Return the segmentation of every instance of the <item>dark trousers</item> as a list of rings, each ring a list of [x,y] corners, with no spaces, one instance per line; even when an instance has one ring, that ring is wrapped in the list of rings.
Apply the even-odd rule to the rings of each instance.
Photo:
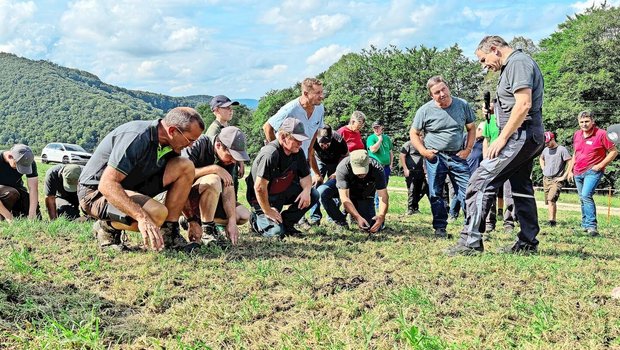
[[[293,182],[289,188],[285,191],[268,197],[270,205],[275,208],[280,212],[283,221],[282,224],[285,228],[292,228],[305,214],[315,204],[319,201],[319,194],[315,188],[311,189],[310,197],[311,201],[310,205],[302,209],[298,208],[298,203],[294,201],[302,191],[301,185],[297,182]],[[258,203],[253,203],[252,206],[257,215],[264,215]],[[283,205],[289,205],[287,209],[282,212]]]
[[[485,227],[486,218],[491,206],[491,201],[498,189],[506,180],[510,180],[516,215],[520,224],[520,231],[518,235],[518,244],[534,246],[538,245],[537,235],[539,231],[537,209],[532,182],[530,178],[533,166],[533,161],[542,151],[544,147],[542,126],[533,126],[526,122],[509,139],[504,147],[496,158],[483,160],[472,176],[465,195],[467,209],[465,225],[461,233],[460,243],[474,248],[480,247]]]
[[[70,202],[65,199],[60,197],[56,197],[55,202],[56,202],[57,212],[58,217],[63,216],[70,220],[76,219],[80,217],[80,213],[79,206]]]
[[[11,212],[14,217],[27,217],[29,213],[30,203],[29,194],[25,188],[21,187],[13,187],[2,185],[0,185],[0,200],[7,210]],[[37,207],[37,216],[40,217],[40,209],[41,208]]]
[[[412,211],[419,209],[419,202],[424,195],[428,195],[428,185],[425,178],[423,170],[410,170],[408,177],[405,177],[405,179],[408,191],[408,210]]]

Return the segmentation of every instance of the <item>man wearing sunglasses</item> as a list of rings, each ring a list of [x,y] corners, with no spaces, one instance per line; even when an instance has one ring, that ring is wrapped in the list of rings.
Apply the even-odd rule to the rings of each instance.
[[[101,247],[107,249],[123,250],[125,246],[122,240],[122,230],[138,231],[142,234],[144,246],[159,251],[165,248],[184,248],[187,242],[180,234],[178,219],[194,179],[194,165],[189,159],[179,157],[182,150],[192,144],[202,133],[205,127],[203,120],[197,111],[188,107],[177,107],[168,112],[163,119],[151,121],[131,121],[116,128],[103,139],[84,168],[79,178],[78,195],[81,208],[89,215],[97,219],[93,227],[94,232]],[[166,190],[167,194],[163,204],[152,198]]]

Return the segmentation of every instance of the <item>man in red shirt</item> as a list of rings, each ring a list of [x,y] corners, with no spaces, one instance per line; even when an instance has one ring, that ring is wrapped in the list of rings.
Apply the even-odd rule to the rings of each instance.
[[[366,119],[364,113],[360,111],[354,111],[349,122],[349,124],[344,126],[337,130],[337,131],[343,138],[346,141],[349,152],[360,149],[363,150],[365,149],[365,145],[362,140],[361,133],[360,131],[364,125]]]
[[[582,228],[591,236],[598,236],[596,213],[596,207],[593,199],[593,195],[607,165],[614,160],[618,153],[616,147],[607,137],[605,130],[596,127],[593,114],[588,111],[584,111],[579,114],[578,119],[580,130],[576,131],[573,138],[574,154],[571,162],[568,167],[568,179],[571,180],[574,178],[580,198],[582,215]]]

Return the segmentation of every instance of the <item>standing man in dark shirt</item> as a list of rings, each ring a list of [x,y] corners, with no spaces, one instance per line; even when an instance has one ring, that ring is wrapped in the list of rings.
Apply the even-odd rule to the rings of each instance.
[[[205,126],[199,113],[190,107],[177,107],[168,112],[163,119],[151,121],[134,121],[123,124],[112,131],[102,140],[83,170],[79,181],[78,196],[82,210],[99,220],[94,225],[94,230],[101,247],[123,250],[124,245],[121,239],[122,230],[138,231],[142,234],[144,246],[157,250],[168,248],[184,248],[187,242],[180,234],[178,221],[183,205],[186,201],[194,178],[194,165],[189,159],[179,157],[182,150],[195,142],[202,133]],[[151,198],[167,190],[165,201],[163,204]]]
[[[338,164],[348,153],[348,148],[346,142],[338,132],[333,132],[331,126],[324,126],[318,130],[317,137],[317,141],[314,145],[316,161],[320,172],[320,178],[317,190],[320,196],[326,191],[332,191],[337,192],[335,176],[336,168]],[[307,222],[311,225],[319,224],[322,217],[320,209],[320,203],[318,203],[310,209],[310,220]],[[325,177],[327,177],[327,181],[324,181]],[[329,200],[333,201],[333,197]]]
[[[294,226],[318,200],[318,192],[312,186],[312,180],[306,156],[301,148],[303,142],[309,139],[305,132],[304,125],[296,118],[285,118],[278,129],[275,140],[262,147],[253,163],[250,176],[246,177],[247,189],[247,199],[253,210],[250,219],[253,231],[268,238],[276,236],[282,238],[287,235],[297,235],[302,234]],[[286,210],[282,211],[283,205],[290,205]]]
[[[485,219],[490,208],[493,196],[499,186],[508,179],[511,184],[516,214],[520,224],[520,230],[515,243],[501,250],[506,253],[535,252],[539,243],[536,237],[539,231],[537,209],[531,177],[534,159],[542,152],[544,145],[542,116],[543,94],[543,77],[537,64],[531,57],[519,50],[514,50],[500,36],[486,36],[480,43],[475,53],[483,67],[500,73],[497,89],[497,103],[496,108],[501,134],[489,146],[486,158],[480,165],[470,180],[466,195],[467,214],[465,224],[457,244],[445,252],[449,255],[470,255],[484,251],[482,237],[485,229]]]
[[[233,184],[233,172],[236,165],[250,159],[246,151],[246,136],[241,130],[233,126],[224,127],[212,140],[205,135],[201,135],[195,143],[183,151],[183,155],[189,158],[195,166],[195,181],[189,196],[184,213],[188,217],[190,241],[201,241],[206,244],[212,241],[225,245],[229,239],[233,246],[237,244],[239,232],[238,226],[248,222],[250,214],[247,208],[237,202]],[[216,221],[225,226],[226,237],[221,237],[216,230]]]
[[[424,170],[423,160],[424,159],[411,143],[411,141],[407,141],[402,147],[400,153],[400,162],[405,178],[408,191],[408,208],[407,215],[411,215],[419,213],[419,201],[428,191]]]
[[[58,164],[47,170],[45,178],[45,204],[51,221],[63,215],[68,219],[73,220],[80,217],[79,203],[77,193],[77,188],[80,175],[82,171],[82,167],[75,164]]]
[[[10,223],[14,217],[26,216],[30,219],[33,219],[40,215],[38,200],[38,175],[33,153],[28,146],[21,144],[16,144],[8,151],[2,151],[0,158],[0,215]],[[28,190],[24,187],[22,178],[26,174]]]
[[[336,179],[340,199],[345,209],[361,229],[374,233],[383,228],[389,205],[389,200],[383,168],[375,159],[369,157],[366,150],[354,150],[350,155],[339,163],[336,172]],[[325,207],[329,214],[336,223],[346,222],[345,217],[334,205],[334,208]],[[375,194],[380,198],[378,215],[375,210],[374,202]]]

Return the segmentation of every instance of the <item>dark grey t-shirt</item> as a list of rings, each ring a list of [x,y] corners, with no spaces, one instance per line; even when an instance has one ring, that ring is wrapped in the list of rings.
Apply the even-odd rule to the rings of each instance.
[[[290,170],[294,173],[298,180],[309,175],[310,171],[305,154],[302,149],[297,153],[286,155],[283,149],[276,139],[265,146],[262,147],[252,165],[250,176],[246,177],[247,190],[246,195],[248,202],[256,201],[256,197],[254,189],[254,184],[257,176],[270,181],[270,185],[277,178],[281,177]]]
[[[455,152],[462,149],[462,136],[465,125],[475,122],[475,115],[473,110],[465,100],[452,96],[452,103],[448,108],[444,109],[437,106],[435,101],[431,100],[418,109],[415,116],[411,128],[424,131],[424,144],[427,149]]]
[[[497,87],[497,94],[498,102],[495,107],[498,112],[498,122],[501,128],[505,127],[515,103],[514,93],[520,89],[529,88],[532,90],[532,105],[525,119],[530,120],[536,125],[542,125],[542,116],[543,94],[544,83],[542,74],[536,62],[528,55],[519,50],[515,50],[509,56],[501,70],[500,77]]]
[[[64,199],[73,205],[77,207],[79,205],[78,200],[77,192],[70,192],[66,191],[63,185],[63,180],[62,171],[66,165],[62,164],[58,164],[47,170],[44,183],[45,191],[45,196],[53,196],[58,197]]]
[[[218,165],[225,169],[232,174],[235,163],[228,165],[223,165],[217,155],[211,138],[207,135],[203,134],[194,142],[192,146],[185,148],[182,153],[183,157],[189,158],[194,164],[196,168],[200,168],[211,165]]]
[[[406,167],[410,170],[414,170],[423,171],[423,158],[419,152],[415,148],[408,140],[402,147],[400,153],[405,154],[405,163]]]
[[[361,199],[374,198],[375,192],[377,190],[381,190],[386,188],[384,169],[375,159],[370,158],[369,171],[364,178],[360,178],[353,173],[350,162],[350,156],[348,156],[339,163],[336,170],[336,185],[338,189],[349,189],[349,196],[353,199]]]
[[[162,187],[162,184],[151,184],[153,175],[162,175],[169,159],[180,156],[172,150],[158,160],[158,153],[159,144],[157,128],[161,119],[151,121],[132,121],[119,126],[107,135],[100,143],[84,168],[79,179],[79,183],[84,186],[97,187],[106,167],[110,166],[127,176],[121,183],[122,187],[127,190],[152,190],[156,190],[155,186]],[[149,195],[153,193],[143,193]]]
[[[572,157],[568,151],[564,146],[558,145],[556,148],[552,149],[545,147],[541,155],[544,162],[543,175],[547,177],[556,177],[561,176],[565,169],[566,162],[572,158]]]

